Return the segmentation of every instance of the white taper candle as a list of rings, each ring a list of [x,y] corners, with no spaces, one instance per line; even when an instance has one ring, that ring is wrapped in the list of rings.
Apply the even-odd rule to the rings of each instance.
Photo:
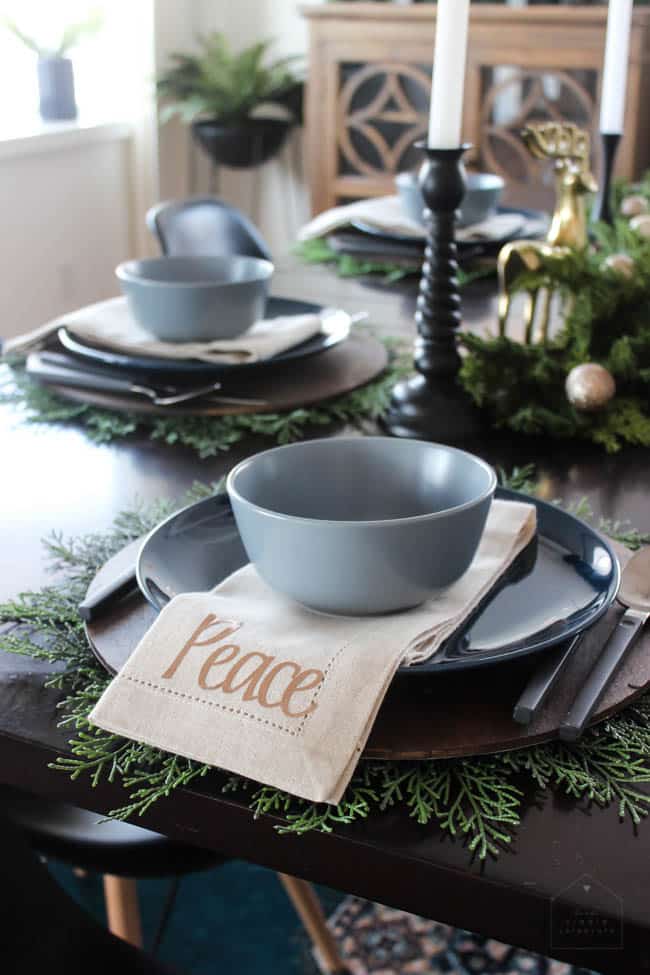
[[[461,143],[461,139],[470,0],[438,0],[437,7],[436,36],[434,57],[428,145],[432,148],[457,148]]]
[[[602,85],[601,104],[600,131],[604,133],[623,133],[626,95],[633,0],[609,0],[608,22]]]

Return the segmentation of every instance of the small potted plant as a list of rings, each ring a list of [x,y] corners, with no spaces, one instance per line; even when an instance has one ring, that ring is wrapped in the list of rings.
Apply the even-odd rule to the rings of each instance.
[[[265,63],[270,42],[262,41],[235,54],[223,34],[216,33],[199,38],[199,54],[176,53],[172,55],[172,65],[158,78],[157,91],[164,104],[161,116],[163,121],[176,113],[191,124],[194,137],[215,163],[234,168],[247,168],[261,164],[272,158],[282,147],[292,126],[301,121],[302,81],[294,71],[295,57],[288,57]]]
[[[44,46],[21,30],[15,22],[6,20],[6,25],[16,38],[36,54],[38,58],[39,109],[41,117],[44,121],[74,120],[77,116],[77,109],[75,97],[73,65],[67,54],[72,48],[77,46],[84,38],[97,32],[101,25],[102,20],[100,12],[93,12],[86,20],[70,25],[63,30],[59,42],[53,47]]]

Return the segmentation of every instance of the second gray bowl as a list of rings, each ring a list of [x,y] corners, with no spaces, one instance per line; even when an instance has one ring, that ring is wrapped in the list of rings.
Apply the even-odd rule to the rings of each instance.
[[[227,488],[244,546],[251,561],[270,586],[310,608],[334,614],[363,615],[392,612],[413,607],[457,580],[468,568],[479,544],[496,485],[495,472],[479,458],[454,448],[417,441],[362,437],[353,439],[331,438],[294,444],[262,452],[237,465],[228,477]]]
[[[144,260],[132,260],[118,266],[116,274],[134,317],[143,328],[161,340],[176,343],[234,338],[242,334],[258,320],[264,317],[269,282],[274,266],[267,260],[244,256],[227,257],[166,257]]]
[[[463,227],[477,224],[485,220],[496,212],[505,186],[504,180],[498,174],[469,172],[467,176],[467,189],[458,213],[458,226]],[[425,204],[417,173],[405,172],[397,175],[395,180],[403,211],[409,219],[424,226],[425,222],[424,217]]]

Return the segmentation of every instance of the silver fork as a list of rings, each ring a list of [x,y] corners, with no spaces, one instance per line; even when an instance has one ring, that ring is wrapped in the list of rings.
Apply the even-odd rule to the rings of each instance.
[[[195,399],[199,399],[214,392],[218,392],[223,386],[219,381],[208,385],[173,395],[167,395],[161,396],[158,391],[152,388],[135,384],[131,385],[131,393],[145,396],[151,400],[154,405],[161,406],[171,406],[189,402]],[[218,402],[233,405],[240,405],[263,406],[268,405],[266,400],[234,397],[218,395],[210,398],[212,403]]]

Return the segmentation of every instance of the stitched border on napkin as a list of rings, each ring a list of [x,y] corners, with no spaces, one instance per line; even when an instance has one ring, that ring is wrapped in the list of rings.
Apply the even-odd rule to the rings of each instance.
[[[120,678],[164,696],[169,696],[217,710],[229,715],[248,719],[294,737],[300,737],[304,732],[307,721],[317,708],[319,697],[342,655],[354,641],[354,637],[343,640],[337,650],[329,656],[322,670],[281,657],[280,652],[268,649],[255,635],[254,628],[233,619],[224,619],[209,613],[194,629],[162,673],[160,679],[173,680],[178,670],[186,665],[186,658],[193,648],[215,647],[238,631],[248,630],[246,646],[233,643],[222,644],[221,650],[212,650],[202,662],[194,680],[203,693],[194,693],[186,689],[163,684],[151,674],[153,660],[148,656],[145,672],[139,671],[137,658],[121,672]],[[207,698],[204,693],[241,694],[244,700],[254,701],[261,707],[279,707],[287,718],[295,717],[285,709],[286,690],[276,702],[270,702],[268,697],[275,679],[283,669],[291,669],[299,693],[301,675],[313,675],[314,682],[308,689],[313,691],[308,701],[301,704],[302,710],[295,716],[300,723],[289,726],[284,722],[265,717],[235,703],[229,704]],[[224,677],[212,686],[207,683],[210,669],[223,666]],[[211,628],[225,625],[226,629],[211,639],[200,639]],[[222,650],[234,651],[224,660],[217,659]],[[257,663],[247,670],[244,666],[255,658]],[[291,677],[288,686],[293,686]]]

